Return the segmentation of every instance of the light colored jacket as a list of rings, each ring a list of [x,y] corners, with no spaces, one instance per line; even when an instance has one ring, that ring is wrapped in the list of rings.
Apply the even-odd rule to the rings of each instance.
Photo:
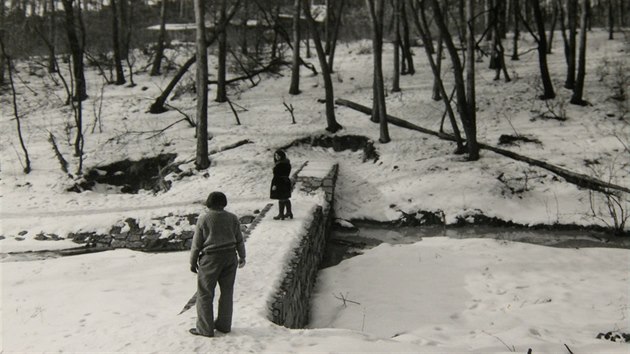
[[[240,223],[236,215],[224,210],[214,210],[210,209],[207,213],[200,215],[196,225],[191,247],[191,252],[190,261],[192,266],[197,264],[200,253],[211,253],[215,251],[227,250],[233,248],[237,251],[239,258],[244,259],[246,255],[243,237],[240,227]]]

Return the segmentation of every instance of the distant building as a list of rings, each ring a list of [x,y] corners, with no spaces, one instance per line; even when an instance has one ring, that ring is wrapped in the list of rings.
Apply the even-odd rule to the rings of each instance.
[[[244,25],[249,37],[263,34],[267,35],[269,31],[273,31],[273,24],[268,22],[262,15],[257,19],[248,19],[245,24],[241,19],[234,18],[229,22],[228,31],[233,32],[242,33]],[[178,40],[184,42],[195,42],[196,23],[168,23],[165,27],[169,35],[170,40]],[[291,7],[282,8],[278,17],[278,25],[282,26],[287,33],[291,33],[291,29],[293,18],[293,12]],[[316,22],[324,23],[327,15],[326,5],[311,5],[311,12]],[[212,30],[215,26],[213,22],[206,21],[206,30]],[[149,30],[159,31],[161,25],[153,25],[146,28]],[[302,13],[301,18],[302,22],[307,21]],[[306,23],[303,27],[306,28]]]

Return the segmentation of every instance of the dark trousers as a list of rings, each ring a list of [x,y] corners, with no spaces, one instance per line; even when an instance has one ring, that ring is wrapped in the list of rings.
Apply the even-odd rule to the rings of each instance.
[[[219,252],[202,255],[199,260],[198,277],[198,285],[196,305],[198,318],[197,319],[196,328],[200,334],[213,337],[215,328],[220,331],[226,333],[231,330],[233,307],[233,291],[238,263],[237,257],[234,250],[228,250]],[[218,308],[218,312],[216,322],[214,318],[213,307],[214,292],[218,282],[220,290]]]

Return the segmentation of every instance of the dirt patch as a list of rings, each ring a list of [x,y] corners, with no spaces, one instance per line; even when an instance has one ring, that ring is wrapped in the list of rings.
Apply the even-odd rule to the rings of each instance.
[[[126,160],[119,161],[108,165],[95,167],[87,171],[82,180],[67,190],[69,191],[80,192],[87,190],[93,190],[97,184],[103,184],[120,187],[120,193],[125,193],[134,194],[141,190],[148,190],[156,192],[169,190],[171,182],[164,179],[165,176],[172,172],[180,172],[178,167],[173,162],[177,155],[175,154],[162,154],[155,157],[142,159],[138,161]]]
[[[538,145],[541,146],[543,145],[541,141],[535,138],[531,138],[526,136],[520,135],[508,135],[504,134],[499,137],[499,139],[498,144],[501,145],[506,146],[510,146],[517,145],[520,143],[533,143]]]
[[[331,148],[336,152],[348,150],[355,151],[363,151],[363,161],[371,160],[376,161],[380,158],[374,146],[374,141],[364,136],[354,135],[337,136],[319,135],[321,136],[308,137],[297,140],[281,148],[285,149],[302,145],[307,145],[319,147]]]

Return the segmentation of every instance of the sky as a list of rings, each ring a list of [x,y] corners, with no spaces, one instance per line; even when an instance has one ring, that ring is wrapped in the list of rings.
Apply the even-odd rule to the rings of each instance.
[[[413,243],[386,242],[320,272],[313,300],[312,321],[307,329],[291,330],[273,325],[264,316],[265,301],[276,288],[297,233],[304,228],[318,198],[296,194],[293,199],[295,220],[268,220],[276,211],[274,207],[248,239],[248,265],[237,274],[234,332],[211,340],[187,334],[195,319],[194,309],[177,315],[195,289],[195,277],[188,269],[186,252],[154,254],[120,250],[69,257],[40,259],[8,253],[77,247],[65,237],[70,232],[105,232],[130,216],[146,227],[162,217],[175,232],[186,229],[170,216],[204,212],[203,202],[210,191],[223,190],[228,196],[228,211],[252,216],[269,202],[273,151],[303,137],[325,135],[324,106],[316,101],[324,96],[322,79],[302,69],[302,94],[288,95],[289,74],[265,77],[256,88],[246,81],[230,88],[231,98],[241,106],[238,126],[228,105],[211,102],[209,112],[210,150],[218,150],[247,138],[253,143],[213,154],[208,171],[196,171],[191,161],[195,152],[194,129],[180,122],[154,137],[156,132],[183,118],[175,109],[157,116],[146,111],[173,73],[153,79],[146,74],[135,74],[136,88],[105,86],[95,71],[88,71],[89,100],[85,104],[85,169],[127,159],[135,160],[175,151],[183,175],[166,177],[173,182],[168,192],[127,194],[104,184],[82,194],[66,191],[78,182],[71,144],[74,132],[62,89],[46,77],[41,78],[21,70],[18,101],[26,144],[33,162],[33,172],[25,176],[8,95],[2,95],[0,198],[2,274],[2,350],[7,353],[40,352],[320,352],[324,353],[357,352],[497,353],[501,352],[566,353],[565,343],[575,353],[629,353],[629,346],[595,338],[601,332],[628,333],[629,249],[593,248],[559,248],[487,238],[424,237]],[[392,143],[378,144],[378,128],[363,114],[338,106],[334,112],[344,129],[336,135],[361,135],[373,140],[380,158],[363,162],[363,151],[343,151],[300,145],[286,149],[294,168],[307,161],[338,162],[339,169],[334,212],[340,220],[390,222],[422,210],[441,214],[449,225],[479,214],[524,225],[606,225],[612,223],[602,196],[576,187],[546,171],[485,151],[474,164],[453,153],[454,144],[390,125]],[[493,72],[478,64],[478,140],[495,145],[502,134],[536,137],[542,144],[521,143],[508,149],[626,186],[630,183],[628,147],[630,129],[609,97],[617,63],[628,66],[626,40],[606,41],[607,33],[595,28],[590,38],[586,97],[593,105],[585,107],[564,105],[571,93],[561,88],[565,57],[558,50],[548,59],[559,96],[553,104],[566,111],[567,122],[540,118],[549,107],[536,99],[537,71],[535,52],[524,53],[519,62],[509,62],[513,82],[492,81]],[[402,92],[387,94],[388,113],[437,131],[444,106],[431,100],[432,81],[422,48],[415,48],[418,74],[401,79]],[[336,96],[369,106],[372,92],[370,42],[357,42],[339,47],[334,78]],[[194,95],[179,87],[169,104],[192,116],[195,110]],[[55,135],[62,153],[70,162],[72,178],[61,171],[47,139],[50,132]],[[38,241],[34,237],[41,232],[65,238],[59,241]],[[293,124],[283,103],[294,105],[297,124]],[[183,61],[188,55],[170,50],[172,60]],[[386,47],[385,67],[390,67],[391,47]],[[532,40],[521,42],[523,52],[534,45]],[[182,82],[192,84],[192,73]]]

